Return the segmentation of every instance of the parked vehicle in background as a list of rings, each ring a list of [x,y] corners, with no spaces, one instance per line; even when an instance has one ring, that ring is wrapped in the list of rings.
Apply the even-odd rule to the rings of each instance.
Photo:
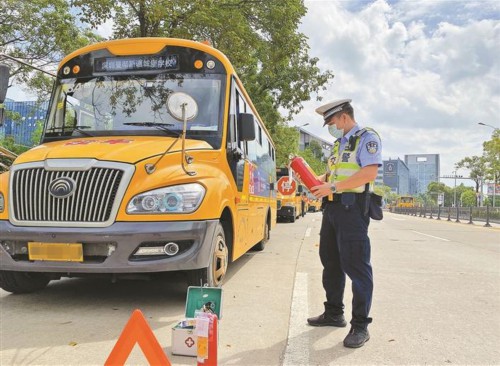
[[[415,205],[415,201],[414,197],[410,196],[402,196],[396,199],[396,207],[400,208],[401,207],[416,207]]]
[[[278,207],[277,216],[278,220],[281,220],[293,222],[302,215],[301,206],[301,194],[304,190],[304,188],[294,176],[292,171],[287,168],[277,168],[276,170],[278,182],[277,183],[277,193]]]
[[[321,206],[322,202],[321,200],[316,198],[315,196],[310,193],[308,193],[309,204],[308,205],[308,211],[311,212],[316,212],[321,210]]]
[[[276,156],[273,142],[229,60],[219,51],[203,43],[163,37],[115,40],[94,44],[73,52],[60,62],[41,145],[19,156],[8,172],[0,175],[0,288],[13,293],[31,292],[44,288],[50,280],[66,276],[77,277],[96,274],[116,278],[181,270],[187,272],[190,284],[216,286],[222,285],[229,262],[235,260],[252,248],[262,251],[276,221]]]

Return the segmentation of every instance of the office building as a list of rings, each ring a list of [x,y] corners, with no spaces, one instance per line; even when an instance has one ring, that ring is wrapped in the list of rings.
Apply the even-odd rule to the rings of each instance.
[[[405,155],[405,163],[409,169],[410,181],[409,190],[411,195],[416,195],[426,193],[429,183],[434,182],[439,182],[440,170],[440,158],[439,154],[413,154],[411,155]]]
[[[331,154],[333,146],[333,143],[325,140],[319,137],[314,135],[302,128],[298,126],[299,136],[299,150],[303,150],[308,147],[312,141],[315,141],[321,146],[323,155],[324,158],[328,158]]]
[[[389,186],[392,192],[402,196],[410,194],[410,173],[409,169],[405,163],[398,158],[396,159],[383,160],[383,184]]]

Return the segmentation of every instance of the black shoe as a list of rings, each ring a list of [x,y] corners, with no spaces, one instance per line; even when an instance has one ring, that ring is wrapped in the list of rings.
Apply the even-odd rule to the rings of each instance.
[[[344,346],[350,348],[358,348],[363,346],[365,342],[367,342],[370,338],[370,336],[368,330],[366,329],[352,327],[349,333],[344,340]]]
[[[347,324],[343,315],[342,314],[329,316],[324,313],[316,317],[308,318],[307,321],[309,325],[314,326],[326,326],[345,327]]]

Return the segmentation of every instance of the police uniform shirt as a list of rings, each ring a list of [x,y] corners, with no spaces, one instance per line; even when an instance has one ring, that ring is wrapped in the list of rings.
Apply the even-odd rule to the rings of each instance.
[[[370,165],[375,165],[382,166],[381,143],[379,136],[375,132],[368,130],[359,137],[359,141],[356,159],[357,163],[362,167]],[[357,123],[352,129],[341,138],[339,149],[340,153],[338,158],[342,161],[344,149],[348,143],[351,136],[361,129]]]

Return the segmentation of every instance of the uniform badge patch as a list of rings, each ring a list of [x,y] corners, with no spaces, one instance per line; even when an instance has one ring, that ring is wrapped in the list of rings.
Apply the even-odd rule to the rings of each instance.
[[[378,150],[378,143],[374,141],[371,141],[366,144],[367,151],[371,154],[375,154]]]

